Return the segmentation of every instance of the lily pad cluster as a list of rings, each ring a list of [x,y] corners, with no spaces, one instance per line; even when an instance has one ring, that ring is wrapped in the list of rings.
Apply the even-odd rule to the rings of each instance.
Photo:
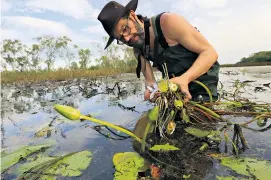
[[[243,179],[254,179],[265,180],[270,179],[271,175],[271,163],[268,161],[245,157],[239,158],[234,157],[230,156],[232,157],[215,157],[221,161],[221,165],[225,166],[232,170],[236,173],[243,176],[245,177]],[[217,179],[222,180],[238,179],[242,179],[242,176],[241,178],[237,177],[217,176]]]
[[[8,169],[13,168],[12,173],[18,177],[18,179],[48,179],[53,180],[57,178],[55,177],[62,176],[69,176],[73,177],[81,175],[83,170],[85,170],[89,165],[91,161],[92,157],[92,153],[86,150],[84,151],[68,153],[68,154],[58,157],[47,156],[43,150],[50,148],[53,144],[47,144],[43,145],[28,146],[23,147],[13,152],[5,154],[1,157],[1,173],[5,173]]]

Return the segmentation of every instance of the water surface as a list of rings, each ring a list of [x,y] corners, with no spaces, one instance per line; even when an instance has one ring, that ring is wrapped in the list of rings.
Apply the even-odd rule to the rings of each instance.
[[[69,105],[79,109],[82,114],[90,114],[98,118],[115,124],[120,125],[132,130],[137,120],[143,112],[151,108],[151,104],[143,100],[144,85],[141,74],[141,79],[137,79],[135,74],[125,74],[117,76],[104,78],[90,79],[76,79],[71,81],[53,82],[45,82],[37,84],[11,85],[2,85],[2,90],[1,97],[2,101],[1,116],[1,143],[2,151],[12,150],[25,145],[42,143],[52,139],[57,142],[51,153],[55,155],[60,155],[75,151],[88,150],[93,152],[93,158],[91,164],[79,179],[113,179],[114,167],[113,169],[112,158],[115,153],[122,152],[133,151],[132,144],[130,139],[122,140],[114,140],[106,138],[91,128],[96,124],[89,122],[73,122],[66,119],[54,111],[53,104],[60,104]],[[236,80],[242,81],[250,81],[242,92],[242,96],[252,101],[271,103],[271,89],[265,85],[271,82],[271,66],[261,67],[229,68],[221,68],[220,76],[220,80],[223,85],[223,90],[232,91]],[[243,155],[271,160],[271,139],[269,131],[256,134],[244,129],[244,134],[247,138],[250,149]],[[222,167],[219,164],[215,163],[208,168],[205,179],[216,179],[215,175],[223,175],[232,174],[226,168]],[[36,132],[51,123],[53,129],[50,136],[35,137]],[[243,122],[248,120],[248,118],[233,118],[237,122]],[[16,177],[7,174],[3,177],[7,179],[12,179]],[[160,72],[155,75],[160,79]],[[131,110],[123,108],[127,106]]]

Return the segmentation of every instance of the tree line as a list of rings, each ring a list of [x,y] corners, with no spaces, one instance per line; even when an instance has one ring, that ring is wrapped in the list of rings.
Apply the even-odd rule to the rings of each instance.
[[[65,69],[97,69],[101,67],[115,68],[120,70],[135,67],[138,61],[134,57],[132,48],[125,46],[118,46],[113,44],[105,50],[101,49],[101,57],[97,58],[93,57],[92,50],[88,48],[81,48],[77,45],[73,43],[69,37],[65,36],[58,37],[46,35],[34,38],[35,43],[28,45],[25,44],[18,39],[4,39],[2,42],[2,47],[1,54],[3,59],[2,64],[2,69],[7,70],[9,66],[14,71],[18,71],[22,72],[27,71],[38,71],[46,69],[48,71],[53,71],[56,60],[60,61],[64,61],[66,66]],[[108,41],[106,37],[103,38],[104,42]],[[119,53],[116,53],[121,51],[123,54],[121,57]],[[92,61],[95,65],[91,66]]]
[[[263,62],[271,62],[271,51],[261,51],[259,52],[251,54],[249,57],[244,57],[236,64],[244,63],[248,63]]]

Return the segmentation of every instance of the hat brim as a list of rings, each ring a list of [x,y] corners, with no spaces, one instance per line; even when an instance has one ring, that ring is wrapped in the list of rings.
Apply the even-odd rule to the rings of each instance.
[[[113,36],[116,26],[121,18],[125,15],[125,12],[126,14],[128,10],[133,10],[134,12],[137,8],[138,2],[138,0],[131,0],[124,8],[122,12],[117,19],[110,34],[109,39],[104,49],[106,49],[115,39],[115,37]]]

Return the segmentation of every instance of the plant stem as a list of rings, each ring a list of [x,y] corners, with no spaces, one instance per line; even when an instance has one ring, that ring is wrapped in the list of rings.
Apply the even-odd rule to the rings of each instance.
[[[209,89],[206,85],[199,81],[195,80],[191,81],[193,82],[200,85],[201,86],[205,89],[209,96],[210,100],[210,102],[213,102],[212,95],[211,91]]]
[[[142,140],[133,133],[130,131],[121,127],[115,125],[108,122],[103,121],[98,119],[96,119],[92,117],[88,117],[84,115],[81,115],[80,118],[83,119],[91,121],[95,123],[102,124],[120,131],[132,137],[136,140],[141,143]]]
[[[239,125],[241,126],[245,126],[259,119],[259,118],[266,117],[270,117],[271,115],[271,114],[267,113],[269,114],[263,114],[255,117],[251,120],[245,123]]]
[[[219,115],[210,109],[201,105],[194,102],[190,101],[190,103],[208,112],[213,116],[217,118],[221,118],[220,115]]]

